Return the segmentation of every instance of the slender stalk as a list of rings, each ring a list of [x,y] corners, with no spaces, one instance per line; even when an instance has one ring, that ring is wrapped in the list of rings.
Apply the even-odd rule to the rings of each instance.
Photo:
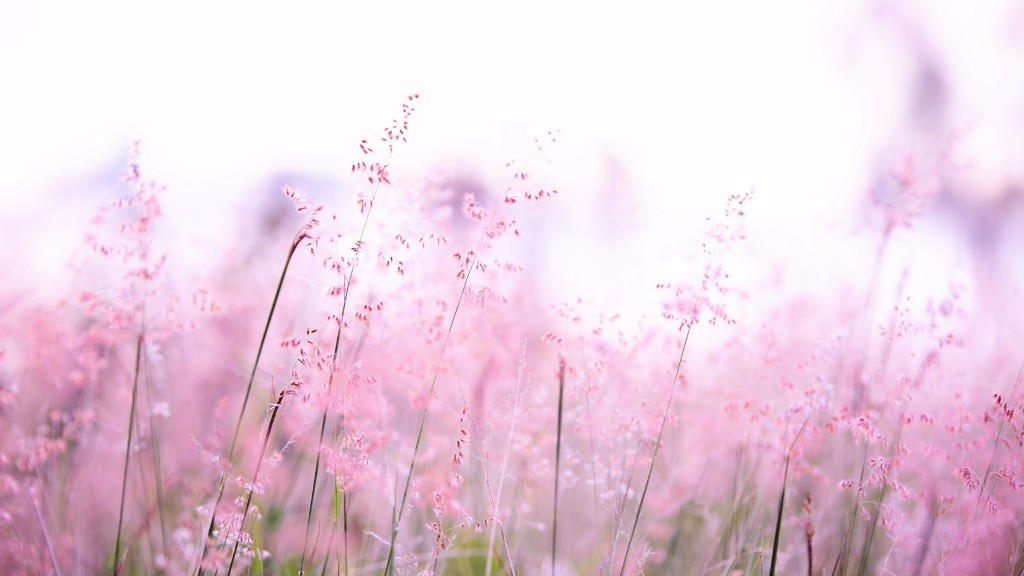
[[[164,510],[165,509],[164,502],[163,479],[162,468],[160,454],[160,444],[158,430],[153,416],[152,401],[153,395],[150,371],[150,365],[147,359],[145,363],[147,398],[149,405],[149,410],[150,432],[153,448],[154,467],[156,478],[156,490],[159,518],[163,549],[163,553],[166,555],[168,547],[168,542]]]
[[[388,576],[393,568],[396,541],[399,528],[403,515],[419,449],[429,411],[429,402],[435,390],[440,369],[443,362],[453,328],[462,302],[466,293],[469,281],[478,262],[479,255],[487,235],[482,235],[477,244],[470,262],[463,275],[463,283],[451,317],[448,329],[445,336],[434,372],[419,426],[412,456],[400,506],[395,515],[389,548],[388,558],[385,565],[384,575]],[[500,209],[492,209],[486,229],[493,223]],[[506,189],[506,194],[513,188],[510,184]],[[513,181],[518,178],[514,176]]]
[[[359,262],[359,257],[374,204],[384,178],[377,178],[374,189],[366,208],[366,213],[356,245],[353,263],[345,281],[342,303],[332,358],[331,369],[328,381],[326,397],[329,398],[333,383],[340,347],[342,329],[354,275]],[[300,575],[303,574],[302,569],[304,565],[316,494],[317,478],[319,474],[321,455],[325,432],[329,404],[325,403],[321,421],[321,427],[318,445],[316,462],[315,462],[306,529],[304,536],[303,550],[300,562]],[[389,164],[393,153],[393,149],[390,144],[386,164]]]
[[[268,425],[263,440],[253,476],[252,484],[255,485],[259,479],[259,474],[276,418],[289,388],[285,388],[280,393],[276,402],[273,407]],[[254,488],[250,487],[239,526],[239,531],[243,530],[252,499]],[[235,544],[231,557],[227,573],[230,576],[239,545],[239,541],[237,538]]]
[[[471,273],[477,262],[476,251],[464,276],[464,281],[454,308],[433,376],[419,425],[411,461],[402,496],[401,503],[396,512],[389,548],[389,553],[384,572],[385,576],[389,575],[393,567],[394,559],[395,545],[400,524],[403,517],[412,478],[414,473],[416,460],[420,447],[429,411],[429,401],[435,390],[439,374],[458,312],[466,292]]]
[[[600,506],[599,487],[597,477],[596,457],[594,426],[590,400],[591,392],[589,372],[587,368],[586,350],[582,330],[578,325],[578,337],[581,342],[580,350],[581,362],[583,368],[584,404],[586,413],[588,429],[588,439],[590,454],[591,480],[593,488],[594,510],[594,521],[596,526],[600,515]]]
[[[852,542],[856,535],[859,514],[859,510],[862,498],[864,479],[866,473],[870,444],[866,445],[861,468],[856,495],[850,517],[850,521],[837,562],[838,563],[841,558],[843,566],[842,575],[849,574],[851,569],[850,563],[852,560]],[[837,573],[834,568],[833,573]]]
[[[683,359],[692,327],[692,321],[686,324],[686,331],[672,382],[671,390],[661,423],[658,436],[654,448],[652,458],[645,483],[636,512],[619,575],[623,576],[628,562],[631,547],[649,487],[658,452],[660,447],[666,423],[670,412]]]
[[[552,532],[551,573],[554,576],[556,567],[557,549],[557,534],[558,508],[560,465],[562,433],[564,392],[565,384],[565,360],[561,358],[558,373],[559,387],[555,464],[554,495]]]
[[[813,565],[814,567],[813,554],[813,534],[809,533],[806,533],[806,545],[808,560],[808,576],[814,576]]]
[[[676,385],[692,327],[698,320],[696,308],[689,318],[680,324],[680,329],[685,328],[685,334],[671,386],[669,398],[662,419],[657,440],[654,449],[651,462],[640,501],[637,508],[620,571],[620,576],[624,574],[631,547],[649,486],[668,416],[670,412],[676,389]],[[713,253],[705,265],[704,278],[709,276],[715,257]],[[707,281],[701,283],[700,292],[696,302],[700,302],[707,290]],[[612,554],[614,554],[615,539],[612,540]],[[609,563],[612,558],[610,554]]]
[[[349,528],[348,524],[349,514],[349,505],[350,497],[346,490],[343,494],[342,506],[343,508],[343,548],[344,570],[345,575],[348,576],[349,572]]]
[[[975,509],[980,509],[985,493],[988,482],[994,466],[999,444],[1002,439],[1002,433],[1007,420],[1006,418],[1000,418],[1000,422],[998,427],[996,436],[993,442],[990,458],[983,477],[979,492],[978,502]],[[1009,396],[1006,400],[1007,403],[1011,403],[1019,383],[1024,372],[1024,362],[1020,367]],[[991,498],[991,490],[988,497]],[[994,490],[994,484],[992,489]]]
[[[152,523],[153,513],[152,507],[150,503],[147,488],[151,486],[144,466],[140,464],[135,468],[138,471],[139,489],[142,493],[141,498],[142,509],[145,511],[144,518],[140,525],[136,527],[137,534],[135,538],[140,539],[144,536],[146,543],[149,549],[151,559],[155,560],[158,554],[157,547],[154,543],[153,536],[150,529]],[[155,513],[159,514],[159,510]]]
[[[259,363],[283,286],[292,258],[302,240],[307,237],[307,228],[304,227],[295,237],[288,252],[275,292],[248,381],[246,391],[236,424],[227,458],[228,466],[232,461],[236,446],[239,432],[251,393]],[[207,556],[207,541],[213,538],[217,514],[217,509],[223,497],[226,481],[226,474],[222,473],[220,479],[217,495],[211,511],[211,517],[200,550],[199,558],[198,575],[202,576],[204,572],[202,562]]]
[[[841,548],[840,554],[837,556],[831,572],[831,576],[836,576],[841,561],[843,556],[843,551]],[[843,546],[845,549],[846,543],[844,542]]]
[[[141,356],[143,341],[143,336],[141,332],[137,338],[131,404],[122,480],[122,487],[120,501],[120,508],[112,573],[116,576],[120,573],[121,555],[122,551],[121,542],[126,496],[128,470],[134,429]]]
[[[623,532],[623,520],[625,516],[626,501],[631,489],[632,481],[643,446],[643,436],[637,438],[637,445],[633,452],[632,461],[628,468],[628,475],[624,466],[622,480],[616,493],[621,495],[613,505],[613,518],[608,557],[608,573],[610,576],[612,569],[611,564],[615,556],[619,533]],[[609,471],[609,486],[611,483],[611,471]],[[623,466],[625,461],[623,456]]]
[[[25,490],[32,505],[43,536],[51,565],[54,571],[55,576],[60,576],[61,573],[59,567],[48,530],[40,509],[39,505],[27,482],[24,485]]]
[[[788,474],[792,453],[795,446],[807,424],[810,418],[808,417],[800,428],[789,447],[786,454],[784,475],[781,494],[780,494],[775,532],[773,539],[772,558],[770,565],[769,576],[775,576],[782,527],[782,523],[788,478]]]
[[[499,517],[498,512],[501,496],[502,486],[504,478],[499,479],[498,493],[497,500],[491,488],[487,475],[486,467],[482,468],[485,484],[494,514],[488,545],[486,557],[485,576],[490,576],[492,572],[493,553],[495,532],[500,532],[504,549],[505,557],[507,565],[507,569],[512,576],[516,575],[502,520]],[[502,477],[504,474],[504,464],[502,468]]]
[[[323,442],[327,420],[327,409],[325,405],[324,413],[321,420],[320,435],[314,469],[312,486],[307,515],[307,521],[302,554],[300,558],[299,571],[300,576],[305,574],[306,555],[308,540],[308,536],[312,520],[321,456]],[[329,381],[333,381],[333,364]],[[327,390],[329,395],[330,383]],[[340,326],[339,328],[339,341],[340,339]]]
[[[369,219],[374,206],[376,197],[380,187],[380,180],[378,180],[367,206],[366,214],[360,234],[356,244],[357,249],[353,261],[352,267],[346,277],[333,352],[325,398],[329,400],[337,367],[343,326],[355,271],[358,266],[360,252],[358,248],[362,246]],[[309,532],[311,525],[321,458],[321,454],[324,441],[328,412],[329,402],[325,402],[324,408],[321,420],[321,425],[309,504],[306,529],[304,537],[303,550],[300,562],[300,576],[303,574],[301,567],[305,565],[305,558],[307,549]],[[341,419],[344,423],[344,413]]]
[[[772,556],[769,572],[769,576],[775,576],[778,557],[778,553],[782,528],[785,499],[790,461],[790,457],[788,454],[785,461],[785,469],[781,493],[779,499],[776,525],[773,539]]]
[[[866,574],[870,551],[876,531],[884,501],[888,493],[889,485],[888,478],[884,478],[882,486],[878,492],[879,496],[871,519],[871,523],[865,535],[865,539],[859,565],[858,573],[862,576]],[[902,433],[902,421],[897,421],[897,430],[895,435],[894,450],[898,449]]]
[[[490,483],[488,479],[486,466],[482,463],[481,468],[484,476],[484,480],[491,503],[494,521],[491,526],[488,543],[488,551],[486,559],[485,576],[491,576],[493,551],[496,532],[500,528],[509,570],[514,576],[515,572],[511,562],[511,558],[502,522],[500,518],[500,505],[512,442],[515,432],[515,426],[517,421],[519,405],[522,395],[523,369],[525,365],[526,342],[520,354],[520,361],[516,387],[512,395],[511,418],[510,427],[500,472],[496,499],[490,488]]]
[[[879,520],[881,516],[882,508],[885,499],[888,494],[889,483],[886,479],[879,491],[879,495],[877,503],[871,519],[871,523],[865,538],[863,549],[860,560],[858,574],[862,576],[867,573],[870,551],[876,531]],[[897,433],[896,446],[899,442],[900,433]],[[901,425],[900,432],[903,429]]]
[[[863,576],[867,573],[870,555],[870,551],[876,531],[879,519],[881,515],[881,509],[888,492],[888,482],[882,486],[879,492],[879,498],[874,512],[872,516],[871,524],[865,537],[865,541],[859,564],[858,575]]]
[[[235,450],[241,426],[250,396],[261,356],[265,345],[269,330],[283,286],[284,281],[293,256],[301,242],[307,237],[307,230],[305,226],[295,237],[289,249],[284,266],[277,285],[258,348],[255,360],[248,379],[246,391],[236,424],[228,454],[228,461],[230,462]]]

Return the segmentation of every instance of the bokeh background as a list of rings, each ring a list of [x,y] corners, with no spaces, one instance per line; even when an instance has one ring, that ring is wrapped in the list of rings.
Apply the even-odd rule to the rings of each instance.
[[[319,201],[351,194],[342,178],[358,155],[357,142],[378,133],[407,93],[422,94],[408,142],[391,168],[401,186],[413,188],[432,174],[449,173],[492,193],[505,180],[504,162],[528,154],[533,138],[558,128],[561,142],[546,155],[561,197],[530,227],[537,274],[545,277],[556,301],[575,297],[643,308],[647,289],[677,266],[684,247],[693,247],[705,217],[719,212],[727,195],[756,190],[756,207],[749,212],[750,244],[734,273],[763,277],[783,264],[789,285],[811,291],[868,283],[881,227],[869,191],[890,189],[894,167],[909,159],[919,175],[936,180],[912,232],[893,241],[884,276],[893,283],[910,259],[920,289],[954,279],[1013,292],[1019,286],[1024,135],[1024,8],[1013,2],[793,2],[784,5],[732,2],[657,4],[519,2],[487,6],[471,3],[302,3],[279,6],[245,3],[10,3],[0,9],[0,222],[4,284],[39,289],[59,285],[93,208],[121,194],[119,176],[132,141],[140,141],[147,174],[165,184],[163,233],[173,240],[177,268],[219,265],[210,255],[249,223],[283,209],[279,189],[288,182]]]

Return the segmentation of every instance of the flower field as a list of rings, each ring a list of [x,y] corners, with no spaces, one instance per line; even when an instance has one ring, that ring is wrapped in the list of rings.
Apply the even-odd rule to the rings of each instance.
[[[415,94],[380,135],[355,143],[345,191],[320,204],[287,185],[273,214],[208,251],[210,274],[180,274],[161,231],[163,186],[149,178],[136,145],[122,173],[120,198],[96,210],[69,265],[67,284],[40,294],[13,281],[0,298],[0,562],[8,573],[45,574],[762,574],[1020,574],[1024,568],[1021,347],[1015,331],[1017,304],[991,285],[995,263],[932,290],[917,292],[915,261],[896,248],[935,213],[933,201],[954,167],[908,155],[897,158],[865,202],[872,250],[861,281],[830,292],[801,290],[785,279],[785,262],[762,282],[742,284],[758,234],[747,235],[745,219],[770,200],[751,192],[730,193],[696,239],[632,316],[604,303],[554,301],[533,269],[537,217],[562,200],[557,174],[545,169],[558,132],[535,139],[522,160],[504,163],[505,179],[474,190],[458,177],[430,174],[392,185],[406,140],[415,136]],[[621,262],[607,261],[607,275],[621,274]]]

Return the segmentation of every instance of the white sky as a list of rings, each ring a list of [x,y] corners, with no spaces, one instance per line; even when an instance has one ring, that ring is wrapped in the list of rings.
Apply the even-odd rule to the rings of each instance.
[[[410,172],[453,160],[495,167],[526,149],[533,137],[555,127],[562,131],[560,188],[576,217],[565,224],[575,240],[562,248],[569,254],[600,239],[591,214],[610,157],[621,163],[633,184],[640,225],[654,239],[667,239],[719,209],[726,195],[757,189],[756,213],[795,261],[815,250],[841,249],[821,239],[821,231],[847,224],[883,146],[895,141],[905,119],[915,55],[901,35],[916,27],[954,83],[953,120],[973,129],[972,149],[1003,179],[1019,176],[1019,136],[1008,148],[1004,118],[1020,114],[1021,82],[1007,73],[1020,59],[1006,40],[1021,13],[1004,2],[977,10],[946,1],[927,13],[913,4],[802,1],[785,3],[747,2],[629,3],[572,2],[448,3],[263,3],[181,2],[149,6],[139,2],[7,3],[0,11],[0,226],[15,261],[47,274],[60,266],[86,215],[70,213],[99,203],[91,190],[123,164],[129,142],[141,139],[147,173],[168,185],[167,210],[196,242],[216,226],[224,211],[280,170],[335,176],[354,160],[358,140],[378,134],[408,93],[421,93],[405,163]],[[577,283],[600,273],[581,263]]]

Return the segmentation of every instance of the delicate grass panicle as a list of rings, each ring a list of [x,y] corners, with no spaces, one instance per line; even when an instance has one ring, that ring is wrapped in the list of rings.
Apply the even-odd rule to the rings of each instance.
[[[782,262],[762,279],[746,267],[761,257],[755,214],[774,199],[726,191],[726,211],[707,219],[708,231],[663,265],[660,302],[640,301],[643,319],[585,298],[552,302],[541,258],[557,240],[545,230],[572,194],[556,194],[555,130],[536,141],[526,158],[505,164],[507,180],[495,182],[462,166],[419,175],[406,170],[418,96],[412,95],[378,138],[355,143],[345,183],[335,190],[283,188],[297,212],[255,235],[236,235],[209,253],[215,271],[192,286],[161,223],[161,187],[147,178],[135,146],[122,183],[128,194],[99,212],[70,268],[73,281],[53,300],[0,287],[0,493],[0,566],[10,574],[729,574],[1021,574],[1024,570],[1024,466],[1021,370],[1024,352],[1012,335],[1018,309],[961,272],[948,286],[922,279],[907,246],[953,168],[904,151],[866,197],[873,248],[870,269],[833,292],[795,288]],[[611,261],[609,275],[621,274],[624,263]],[[980,262],[990,279],[998,262]]]

